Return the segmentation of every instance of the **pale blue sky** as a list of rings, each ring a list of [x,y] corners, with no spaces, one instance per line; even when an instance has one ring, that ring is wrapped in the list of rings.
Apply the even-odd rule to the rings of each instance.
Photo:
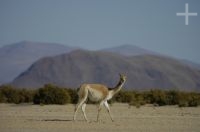
[[[125,44],[131,44],[162,53],[180,58],[187,59],[200,63],[200,0],[0,0],[0,46],[17,42],[24,40],[46,42],[55,42],[90,49],[100,49]],[[176,12],[185,12],[185,3],[189,3],[189,12],[197,12],[198,16],[189,17],[189,25],[185,27],[185,17],[176,17]]]

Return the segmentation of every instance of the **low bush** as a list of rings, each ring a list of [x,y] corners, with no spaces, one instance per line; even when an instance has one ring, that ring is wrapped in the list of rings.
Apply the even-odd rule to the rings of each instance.
[[[133,99],[135,95],[135,92],[131,91],[120,91],[112,100],[117,102],[126,103],[131,102]]]
[[[4,85],[0,86],[0,103],[17,103],[15,104],[32,102],[35,104],[41,104],[39,105],[48,104],[62,104],[71,103],[76,104],[78,99],[77,90],[78,89],[68,89],[60,88],[56,86],[50,84],[46,84],[48,85],[45,85],[41,88],[36,90],[26,89],[20,89],[12,88],[14,87],[8,85]],[[200,93],[190,92],[184,92],[171,90],[169,91],[160,90],[140,91],[128,91],[122,90],[124,91],[121,91],[113,97],[111,101],[108,101],[111,103],[116,102],[127,103],[131,106],[135,106],[139,108],[142,104],[143,105],[147,103],[154,104],[157,106],[170,105],[177,105],[180,107],[196,107],[200,105]],[[92,102],[87,102],[90,103]]]
[[[7,85],[4,85],[0,86],[0,102],[9,103],[17,103],[15,104],[24,103],[33,102],[33,97],[35,93],[35,91],[34,90],[20,89],[13,88],[12,86]]]
[[[34,104],[63,104],[70,103],[70,96],[67,91],[61,88],[59,88],[50,84],[45,85],[42,89],[41,87],[36,93],[33,100],[34,102]]]
[[[68,93],[70,97],[70,103],[75,104],[78,102],[78,98],[77,89],[65,89]]]
[[[166,105],[167,103],[167,96],[165,92],[166,91],[156,90],[151,90],[150,92],[146,93],[146,99],[147,99],[149,103],[154,104],[158,104],[160,106]]]

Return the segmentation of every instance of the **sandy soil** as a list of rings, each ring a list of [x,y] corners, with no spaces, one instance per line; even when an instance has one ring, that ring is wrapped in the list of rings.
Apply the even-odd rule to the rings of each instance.
[[[176,106],[169,106],[159,107],[145,106],[138,108],[133,107],[129,108],[127,104],[120,104],[116,103],[111,106],[111,110],[115,121],[111,122],[107,112],[104,108],[102,111],[100,116],[101,122],[96,122],[97,109],[97,105],[87,105],[86,110],[87,115],[91,122],[89,123],[85,122],[81,110],[77,115],[77,122],[72,121],[73,115],[74,105],[71,104],[67,105],[43,105],[45,106],[26,104],[19,105],[11,104],[0,104],[0,132],[65,132],[85,132],[106,131],[123,132],[127,131],[134,132],[132,131],[139,132],[200,132],[200,107],[196,108],[179,108]]]

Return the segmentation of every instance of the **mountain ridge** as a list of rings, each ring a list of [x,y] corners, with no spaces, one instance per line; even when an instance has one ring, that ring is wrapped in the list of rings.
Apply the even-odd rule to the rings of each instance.
[[[157,52],[145,49],[135,45],[127,44],[123,44],[125,45],[121,45],[109,48],[105,48],[99,51],[102,51],[111,52],[127,56],[131,56],[146,55],[154,55],[158,56],[167,57],[172,59],[175,58],[175,57]],[[176,58],[176,59],[181,61],[182,63],[187,65],[191,67],[191,68],[195,68],[199,70],[200,70],[200,64],[196,62],[192,62],[194,61],[178,58]]]
[[[149,55],[162,55],[156,52],[145,49],[135,45],[128,44],[124,44],[122,45],[121,45],[109,48],[105,48],[100,51],[104,51],[116,53],[123,55],[129,56],[144,55],[144,54]]]
[[[101,83],[106,84],[110,87],[115,86],[118,80],[118,73],[125,73],[128,77],[125,86],[128,89],[145,90],[155,88],[166,89],[170,89],[190,91],[199,91],[200,83],[200,73],[196,70],[184,65],[180,62],[175,59],[153,55],[144,55],[129,57],[113,53],[101,51],[76,50],[66,54],[59,55],[52,57],[48,57],[41,59],[37,61],[26,71],[15,79],[11,84],[17,87],[28,87],[37,88],[42,86],[47,83],[52,83],[59,86],[77,88],[83,83]]]
[[[33,62],[43,57],[48,56],[52,56],[67,52],[69,52],[75,48],[67,46],[66,46],[54,43],[44,43],[38,42],[24,41],[20,41],[22,42],[15,43],[1,47],[0,50],[0,63],[1,61],[0,70],[1,74],[0,75],[0,84],[7,83],[11,81],[16,77],[22,72],[26,70]]]

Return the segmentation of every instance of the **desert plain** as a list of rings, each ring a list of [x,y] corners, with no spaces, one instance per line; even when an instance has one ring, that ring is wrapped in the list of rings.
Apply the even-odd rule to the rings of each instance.
[[[151,105],[146,105],[139,108],[132,106],[130,108],[128,104],[117,103],[111,104],[111,110],[115,121],[113,123],[110,119],[107,111],[103,108],[100,115],[100,121],[96,123],[97,109],[97,105],[88,104],[86,108],[86,113],[90,121],[91,122],[85,122],[81,110],[77,113],[77,121],[73,121],[74,104],[60,105],[44,105],[22,104],[0,104],[0,132],[98,132],[102,131],[107,132],[107,131],[116,132],[200,132],[200,107],[190,107],[180,108],[177,106],[169,106],[155,107]]]

